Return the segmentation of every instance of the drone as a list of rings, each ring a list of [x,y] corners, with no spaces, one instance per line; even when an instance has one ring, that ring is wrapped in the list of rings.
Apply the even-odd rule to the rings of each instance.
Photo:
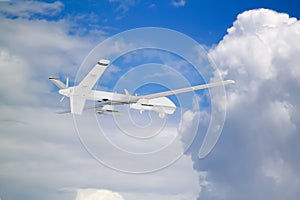
[[[60,114],[65,113],[71,113],[77,115],[81,115],[85,109],[97,108],[96,113],[99,114],[116,114],[120,112],[114,108],[117,105],[129,105],[130,110],[131,109],[139,110],[141,113],[146,110],[157,112],[159,117],[163,119],[166,115],[170,115],[175,112],[176,106],[173,101],[168,98],[168,96],[215,87],[221,86],[234,83],[234,80],[228,80],[199,85],[173,90],[138,96],[139,95],[131,95],[125,88],[124,94],[112,92],[95,90],[93,88],[106,69],[109,65],[110,61],[102,58],[83,79],[78,85],[69,87],[68,78],[66,80],[66,84],[54,77],[49,77],[50,80],[59,88],[58,93],[63,95],[61,102],[66,97],[70,98],[70,110],[59,112]],[[87,100],[95,101],[99,103],[89,107],[85,105]]]

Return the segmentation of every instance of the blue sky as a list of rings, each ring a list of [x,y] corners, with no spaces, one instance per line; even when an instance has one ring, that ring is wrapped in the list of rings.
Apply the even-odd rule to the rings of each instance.
[[[299,147],[300,135],[300,66],[300,5],[299,1],[279,0],[230,0],[194,1],[190,0],[140,1],[136,0],[42,1],[0,1],[0,98],[0,199],[90,200],[97,197],[112,200],[148,200],[153,199],[192,200],[227,200],[299,199],[300,177]],[[130,117],[137,122],[132,127],[127,117],[97,116],[91,110],[78,118],[71,115],[56,115],[55,110],[69,108],[68,98],[61,103],[57,88],[48,80],[48,76],[56,76],[63,80],[68,76],[71,83],[78,82],[75,77],[82,77],[100,57],[113,58],[122,53],[107,70],[96,88],[122,92],[123,87],[142,94],[201,83],[205,81],[219,79],[215,69],[205,67],[215,64],[222,78],[235,80],[236,84],[217,90],[197,92],[198,97],[190,93],[170,99],[184,102],[185,108],[162,121],[157,116],[147,112],[132,112]],[[202,45],[206,51],[190,45],[190,39],[176,40],[174,35],[161,35],[146,31],[148,42],[144,44],[140,37],[123,37],[123,31],[142,27],[161,27],[178,31]],[[217,144],[207,157],[199,160],[199,150],[207,133],[218,133],[221,127],[222,134]],[[159,43],[169,47],[182,47],[177,49],[180,54],[159,49],[148,49],[136,50],[140,44],[157,47]],[[148,170],[153,168],[161,169],[151,173],[132,174],[120,172],[124,169]],[[143,135],[161,133],[147,140],[135,140],[127,134]],[[138,67],[153,62],[160,65],[156,71]],[[158,130],[156,126],[142,127],[152,121],[164,128]],[[196,64],[202,70],[200,76],[190,64]],[[146,84],[148,80],[155,80],[156,88]],[[96,131],[100,129],[106,133],[101,139]],[[151,156],[137,159],[138,152]],[[121,148],[112,148],[105,139]],[[157,151],[165,148],[173,147],[172,151]],[[214,63],[205,59],[208,54]],[[184,58],[183,54],[190,60],[189,65]],[[187,110],[196,106],[201,108]],[[109,38],[115,39],[109,43]]]
[[[299,17],[299,2],[295,1],[290,1],[278,0],[279,1],[266,0],[262,1],[258,0],[251,1],[237,0],[224,1],[214,0],[212,1],[186,1],[185,6],[174,6],[173,1],[112,1],[112,3],[105,1],[82,1],[78,2],[68,1],[64,1],[64,11],[62,17],[68,16],[92,14],[96,16],[95,21],[91,24],[99,26],[109,27],[113,29],[109,33],[113,34],[133,28],[151,26],[169,28],[185,33],[202,44],[210,45],[218,43],[226,33],[226,29],[231,26],[237,15],[243,11],[258,8],[269,8],[281,12],[285,12],[290,14],[290,16]],[[81,24],[90,25],[89,19],[84,19]]]
[[[238,14],[244,11],[257,8],[267,8],[282,12],[288,13],[292,17],[299,17],[299,2],[290,0],[286,1],[282,0],[275,1],[269,0],[259,1],[261,0],[248,1],[238,0],[222,1],[218,0],[208,1],[185,1],[184,5],[176,4],[177,1],[141,1],[137,0],[119,1],[92,1],[62,1],[64,6],[62,12],[54,16],[42,16],[50,20],[57,20],[63,18],[68,18],[72,20],[76,20],[76,24],[89,30],[96,29],[107,30],[108,35],[115,34],[130,29],[141,27],[161,27],[173,29],[185,33],[202,44],[209,45],[218,43],[226,33],[227,28],[231,26]],[[43,1],[51,3],[55,1]]]

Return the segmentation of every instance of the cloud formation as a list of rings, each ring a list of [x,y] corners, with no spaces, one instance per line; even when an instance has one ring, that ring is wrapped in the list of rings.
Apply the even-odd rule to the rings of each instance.
[[[124,198],[118,193],[107,190],[88,189],[79,189],[77,192],[76,200],[124,200]]]
[[[173,5],[171,6],[178,7],[184,7],[186,4],[186,0],[173,0],[171,4]]]
[[[137,2],[136,0],[122,0],[124,1],[120,0],[108,0],[110,4],[111,3],[119,5],[118,6],[116,10],[117,11],[119,11],[124,14],[125,13],[129,11],[127,10],[131,9],[129,8],[135,6]]]
[[[127,195],[131,199],[142,199],[147,192],[149,198],[162,199],[190,199],[198,194],[197,179],[197,174],[192,168],[192,162],[189,156],[185,155],[167,170],[156,173],[138,176],[118,173],[103,166],[97,162],[85,151],[76,135],[71,115],[55,115],[59,103],[60,95],[50,93],[55,88],[48,80],[49,75],[57,76],[63,80],[68,75],[73,81],[80,63],[96,43],[104,38],[100,29],[96,34],[80,34],[81,28],[77,26],[74,32],[74,24],[66,19],[50,20],[43,16],[60,11],[61,7],[53,3],[49,5],[53,11],[47,14],[48,7],[43,11],[28,7],[28,1],[15,3],[5,5],[10,7],[1,7],[0,22],[1,27],[0,50],[0,71],[2,75],[0,87],[1,114],[0,119],[0,186],[0,194],[3,199],[60,199],[67,200],[74,199],[74,194],[64,193],[58,193],[57,189],[66,187],[77,188],[90,187],[113,188],[122,192],[123,196]],[[115,43],[113,47],[109,48],[105,53],[109,54],[117,52],[124,48],[128,48],[128,44]],[[81,191],[82,198],[98,198],[99,191]],[[42,9],[44,2],[35,2],[42,4],[36,8]],[[62,104],[69,107],[68,100]],[[23,8],[22,12],[18,12],[17,7]],[[86,129],[91,128],[87,122]],[[36,13],[39,17],[35,18]]]
[[[228,107],[226,122],[221,139],[212,153],[208,158],[195,164],[195,168],[209,169],[207,179],[210,185],[201,192],[199,199],[279,199],[298,199],[300,194],[299,190],[300,184],[300,163],[298,157],[300,149],[296,141],[300,140],[299,132],[300,128],[300,65],[300,31],[300,21],[285,14],[266,9],[259,9],[244,12],[238,16],[232,27],[228,29],[228,33],[218,45],[210,51],[210,55],[220,70],[224,79],[233,79],[237,83],[232,87],[227,87],[227,103]]]
[[[52,3],[34,1],[28,0],[30,1],[12,1],[9,3],[3,3],[1,6],[0,13],[10,17],[14,17],[16,16],[24,18],[28,18],[35,14],[37,14],[45,16],[53,16],[62,11],[63,5],[60,1],[56,1]]]

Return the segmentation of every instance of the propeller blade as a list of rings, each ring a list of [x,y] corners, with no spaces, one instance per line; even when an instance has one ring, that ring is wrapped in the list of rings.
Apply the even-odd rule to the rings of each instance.
[[[63,96],[60,101],[61,102],[64,100],[65,96]]]
[[[66,86],[68,89],[69,83],[69,78],[67,76],[66,81]]]

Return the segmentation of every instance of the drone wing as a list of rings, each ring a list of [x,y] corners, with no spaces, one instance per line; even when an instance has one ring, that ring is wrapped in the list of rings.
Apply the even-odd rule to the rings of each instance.
[[[93,68],[87,75],[79,84],[78,87],[85,90],[91,90],[94,86],[105,70],[107,66],[108,66],[110,62],[109,60],[102,59],[97,62],[97,63]]]
[[[92,89],[105,70],[107,66],[108,66],[110,62],[109,60],[102,59],[97,62],[97,63],[93,68],[84,78],[74,89],[76,94],[70,97],[70,101],[71,113],[81,115],[83,111],[85,104],[86,100],[84,97],[86,92]]]
[[[232,80],[225,80],[227,81],[223,81],[212,83],[204,84],[196,86],[184,88],[173,90],[157,93],[142,96],[138,96],[139,99],[153,99],[161,97],[167,97],[165,96],[175,95],[177,94],[189,92],[199,90],[209,88],[220,86],[227,84],[234,83],[234,81]]]

